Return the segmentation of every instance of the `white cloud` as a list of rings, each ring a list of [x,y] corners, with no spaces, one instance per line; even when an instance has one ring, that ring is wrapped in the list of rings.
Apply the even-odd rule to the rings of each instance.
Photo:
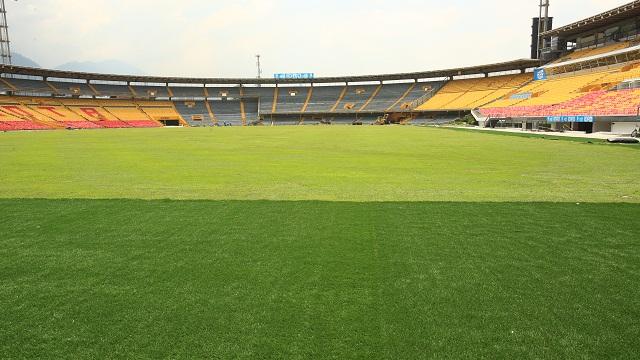
[[[531,18],[537,15],[537,0],[395,0],[231,0],[21,0],[7,2],[10,31],[14,50],[32,58],[44,66],[51,67],[70,61],[97,61],[111,59],[126,61],[150,74],[197,76],[253,76],[255,72],[255,53],[263,55],[265,73],[308,71],[322,76],[415,71],[494,62],[527,57],[529,52]],[[625,3],[625,0],[554,0],[551,5],[556,25],[564,24]]]

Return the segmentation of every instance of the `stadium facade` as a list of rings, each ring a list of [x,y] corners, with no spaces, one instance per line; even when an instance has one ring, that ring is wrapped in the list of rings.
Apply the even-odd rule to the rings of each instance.
[[[444,122],[471,113],[482,126],[563,129],[597,132],[629,133],[639,126],[640,104],[640,0],[620,7],[558,28],[533,33],[540,39],[538,52],[540,59],[524,59],[488,65],[415,73],[299,79],[184,78],[83,73],[1,65],[0,70],[0,131],[19,130],[181,126],[335,124],[431,123]],[[534,18],[534,27],[541,21]]]

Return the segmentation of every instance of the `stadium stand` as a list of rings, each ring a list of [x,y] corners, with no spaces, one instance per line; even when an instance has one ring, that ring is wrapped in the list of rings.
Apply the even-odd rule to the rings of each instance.
[[[212,100],[214,101],[209,101],[209,103],[213,113],[217,119],[219,124],[229,124],[235,126],[242,126],[243,124],[241,113],[241,100]]]
[[[636,91],[613,91],[622,81],[640,78],[640,62],[611,69],[597,69],[577,74],[572,73],[546,80],[533,82],[519,89],[515,96],[503,98],[491,103],[480,109],[481,113],[486,116],[495,118],[516,117],[538,117],[560,115],[609,115],[613,112],[629,112],[630,107],[635,107],[638,103],[627,103],[633,100],[632,94]],[[618,102],[613,93],[621,96]],[[583,112],[577,114],[578,109]],[[627,101],[626,105],[623,101]]]
[[[418,107],[417,110],[470,110],[493,101],[514,91],[532,79],[531,74],[518,74],[516,75],[508,75],[478,78],[474,78],[450,81],[441,88],[436,94],[423,104]]]
[[[130,87],[135,94],[135,98],[168,98],[170,97],[168,88],[164,86],[142,86],[136,85]]]
[[[204,101],[178,101],[174,102],[176,110],[189,126],[196,127],[209,126],[213,126],[214,122],[211,116],[208,108]]]
[[[244,113],[244,124],[250,124],[258,121],[259,117],[259,98],[246,98],[242,100],[242,113]]]
[[[53,81],[48,81],[49,84],[55,88],[58,95],[65,96],[94,96],[97,94],[85,83],[75,82]]]
[[[13,98],[4,98],[0,104],[0,131],[29,130],[38,130],[55,129],[56,127],[55,122],[24,105]]]
[[[193,87],[184,87],[171,86],[170,89],[172,93],[172,97],[176,98],[191,99],[202,99],[205,97],[204,88],[203,86]]]
[[[315,86],[311,98],[306,109],[306,113],[314,113],[331,112],[334,108],[339,100],[346,88],[345,86]]]
[[[401,83],[399,84],[384,84],[381,88],[379,92],[371,100],[365,107],[361,108],[362,111],[385,111],[399,100],[399,96],[403,95],[407,90],[415,84],[413,83]]]
[[[138,101],[137,104],[140,110],[146,114],[148,118],[167,126],[176,126],[185,125],[186,121],[181,116],[178,112],[174,104],[174,103],[166,101],[150,101],[146,102]]]
[[[445,82],[424,82],[420,83],[415,83],[403,93],[387,111],[402,111],[413,110],[417,101],[421,99],[427,99],[435,94],[444,86]]]
[[[219,87],[206,87],[206,93],[208,98],[218,99],[227,98],[237,99],[240,98],[240,86],[224,87]]]
[[[92,122],[87,120],[60,103],[61,102],[49,101],[43,101],[39,99],[34,99],[32,100],[37,103],[28,105],[33,110],[45,116],[67,128],[76,129],[87,129],[100,128],[100,126]]]
[[[481,109],[481,112],[487,116],[495,118],[528,117],[565,116],[579,116],[583,115],[600,116],[636,116],[638,113],[638,106],[640,103],[640,90],[636,89],[623,89],[625,90],[602,91],[593,91],[573,99],[561,103],[549,105],[525,106],[514,106],[510,107]]]
[[[311,87],[289,87],[287,88],[280,88],[279,93],[278,100],[276,108],[278,113],[300,113],[306,102],[308,96],[311,90]]]
[[[33,94],[42,94],[49,95],[56,94],[56,92],[47,82],[40,80],[25,79],[11,78],[5,78],[4,80],[11,84],[15,90],[16,93]]]
[[[132,127],[139,127],[143,128],[154,127],[160,127],[162,126],[159,122],[155,121],[148,117],[148,115],[138,108],[139,107],[132,103],[132,106],[124,107],[109,107],[105,106],[104,109],[113,115],[121,121]]]
[[[356,112],[362,108],[373,95],[377,94],[379,85],[354,85],[352,86],[347,86],[345,91],[342,97],[340,102],[336,105],[335,111],[346,112]]]
[[[99,96],[111,97],[120,98],[134,98],[130,88],[128,86],[124,85],[100,84],[90,84],[95,89]]]
[[[633,43],[629,41],[623,41],[621,42],[616,42],[602,46],[584,48],[575,50],[557,59],[554,63],[560,63],[572,60],[576,60],[585,58],[604,54],[615,51],[624,49],[630,47]]]
[[[270,114],[273,108],[274,94],[274,87],[255,87],[243,87],[243,93],[245,97],[259,99],[259,110],[260,114]]]
[[[3,78],[0,77],[0,92],[7,94],[7,93],[15,91],[15,87]]]

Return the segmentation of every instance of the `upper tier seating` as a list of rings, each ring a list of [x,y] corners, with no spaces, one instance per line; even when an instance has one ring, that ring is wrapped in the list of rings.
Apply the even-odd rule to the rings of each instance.
[[[46,82],[41,80],[22,79],[8,78],[3,79],[16,88],[15,92],[29,94],[44,94],[48,95],[55,94],[55,91]]]
[[[417,108],[417,110],[468,110],[476,108],[511,93],[532,79],[532,74],[518,74],[516,75],[510,75],[454,80],[447,83],[431,98],[426,102]]]
[[[95,92],[85,83],[72,82],[54,81],[48,81],[49,84],[55,88],[58,95],[69,96],[96,96]]]
[[[277,113],[297,113],[301,112],[304,105],[307,99],[311,87],[287,87],[285,88],[280,88],[276,110]]]
[[[170,88],[174,98],[178,98],[197,99],[201,99],[205,97],[204,91],[204,87],[201,86],[197,87],[177,87],[171,86]]]
[[[335,111],[340,112],[356,112],[360,110],[368,101],[372,96],[377,91],[378,85],[352,85],[347,87],[347,91],[345,92],[344,96],[338,105]]]
[[[627,48],[631,46],[631,42],[626,41],[608,44],[603,46],[579,49],[569,53],[563,56],[553,63],[559,63],[593,56],[600,55],[619,50]]]
[[[414,83],[402,83],[398,84],[384,84],[378,93],[369,103],[362,111],[385,111],[399,100],[401,96],[405,94]]]
[[[346,86],[315,86],[313,90],[312,96],[306,110],[307,113],[313,113],[328,112],[332,110],[336,104]]]
[[[131,91],[127,85],[98,84],[91,84],[96,90],[100,96],[106,96],[124,98],[133,98]]]
[[[0,78],[0,92],[4,92],[5,93],[10,91],[14,91],[14,89],[12,85],[10,87],[10,83],[7,82],[5,78]]]
[[[132,85],[131,87],[135,93],[135,98],[169,98],[169,93],[166,86],[148,86]]]
[[[205,88],[209,98],[232,98],[236,99],[240,98],[240,88],[236,86],[237,87],[207,87]]]

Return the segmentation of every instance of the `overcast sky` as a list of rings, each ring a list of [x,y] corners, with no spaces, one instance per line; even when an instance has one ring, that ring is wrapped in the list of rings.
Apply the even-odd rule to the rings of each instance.
[[[264,76],[270,76],[275,72],[313,72],[318,76],[348,75],[420,71],[504,61],[529,57],[531,18],[538,15],[537,0],[185,0],[6,0],[13,50],[31,58],[45,67],[53,67],[69,61],[86,61],[121,60],[140,68],[149,75],[255,77],[255,54],[262,54]],[[557,25],[562,25],[629,2],[629,0],[551,0],[551,11]]]

